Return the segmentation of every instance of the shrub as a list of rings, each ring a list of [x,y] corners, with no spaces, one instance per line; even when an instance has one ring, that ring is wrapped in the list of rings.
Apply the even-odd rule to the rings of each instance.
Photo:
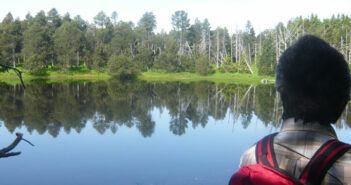
[[[94,55],[93,60],[93,69],[98,70],[96,71],[102,72],[104,71],[105,63],[106,63],[104,59],[100,56],[98,55]]]
[[[133,57],[133,62],[135,62],[138,66],[139,69],[144,72],[151,68],[153,64],[153,52],[149,50],[143,50],[143,51],[135,55],[134,59]]]
[[[111,56],[108,62],[108,71],[110,75],[114,76],[118,76],[121,78],[126,78],[135,77],[138,73],[139,75],[140,70],[139,70],[137,65],[132,60],[132,59],[126,56],[122,55],[118,56]]]
[[[207,56],[201,56],[196,60],[195,65],[195,69],[196,73],[200,73],[198,74],[205,76],[211,74],[212,74],[216,71],[214,69],[210,64],[210,62]]]
[[[35,55],[34,55],[30,57],[26,60],[24,64],[24,68],[28,70],[31,73],[36,73],[40,72],[43,68],[44,67],[43,63],[44,63],[39,56]]]
[[[154,69],[161,70],[168,72],[179,72],[179,66],[176,55],[171,53],[163,52],[163,53],[159,55],[155,62],[154,67]]]

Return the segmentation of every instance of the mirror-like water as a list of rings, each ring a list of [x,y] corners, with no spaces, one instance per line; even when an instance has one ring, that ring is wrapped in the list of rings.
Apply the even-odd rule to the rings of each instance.
[[[239,159],[243,151],[266,134],[277,131],[280,127],[282,110],[280,100],[272,85],[250,85],[216,84],[207,82],[187,83],[174,82],[170,83],[122,82],[114,79],[107,82],[58,83],[54,84],[36,83],[29,84],[25,91],[19,86],[0,85],[0,147],[5,147],[15,138],[14,133],[20,132],[37,146],[33,147],[21,142],[14,151],[23,151],[21,155],[0,160],[0,172],[3,184],[19,185],[24,184],[75,185],[79,184],[90,185],[110,184],[117,185],[214,185],[227,184],[231,175],[238,169]],[[335,127],[340,139],[347,142],[351,140],[348,131],[351,124],[351,114],[349,106]]]

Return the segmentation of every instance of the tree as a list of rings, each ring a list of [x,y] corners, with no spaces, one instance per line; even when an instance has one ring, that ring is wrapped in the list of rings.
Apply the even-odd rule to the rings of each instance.
[[[138,26],[140,27],[146,31],[148,35],[156,28],[156,18],[154,14],[152,13],[154,12],[146,12],[146,14],[145,12],[140,20],[139,19]]]
[[[25,70],[26,68],[29,72],[33,73],[37,73],[41,71],[44,67],[43,62],[39,55],[31,55],[26,61],[25,66],[24,64]]]
[[[53,37],[56,50],[58,54],[58,58],[62,68],[63,67],[66,70],[73,65],[73,61],[77,61],[75,63],[78,68],[79,64],[79,59],[80,51],[81,53],[83,47],[82,42],[83,38],[83,34],[81,30],[77,28],[73,22],[65,22],[55,33]]]
[[[40,26],[46,26],[47,24],[47,18],[44,11],[43,10],[39,12],[38,12],[36,16],[34,17],[32,21]]]
[[[117,24],[118,14],[116,11],[113,11],[111,15],[111,20],[113,25],[116,25]]]
[[[29,27],[23,34],[24,39],[23,42],[23,49],[22,51],[24,55],[24,57],[32,57],[32,56],[36,59],[35,64],[30,64],[33,60],[24,62],[24,67],[28,69],[33,69],[32,67],[28,67],[34,65],[38,65],[37,67],[41,69],[46,66],[50,56],[50,39],[48,33],[49,32],[47,26],[42,26],[37,23],[35,23]],[[34,70],[37,71],[39,70]]]
[[[188,15],[185,11],[181,10],[180,11],[176,11],[172,16],[172,23],[173,29],[177,31],[178,33],[178,39],[181,47],[183,44],[184,40],[183,40],[186,33],[190,25],[189,22],[191,21],[188,19]]]
[[[103,28],[106,26],[107,22],[109,22],[109,18],[105,13],[104,11],[100,11],[93,19],[94,19],[94,22],[98,27]]]
[[[248,57],[247,57],[250,62],[254,57],[255,55],[255,40],[256,42],[255,32],[253,27],[250,21],[247,21],[244,34],[243,32],[242,34],[242,38],[244,45],[245,51]]]
[[[149,41],[150,43],[151,39],[150,36],[153,31],[156,27],[156,19],[155,15],[151,12],[147,12],[145,13],[144,13],[141,19],[140,19],[138,23],[138,27],[141,29],[145,36],[147,41],[148,41],[148,48],[150,48]]]
[[[21,38],[22,40],[21,26],[20,22],[18,20],[14,21],[11,13],[8,13],[4,19],[0,27],[0,34],[1,32],[0,39],[0,53],[2,57],[5,62],[5,64],[9,65],[12,64],[14,68],[15,66],[16,68],[16,59],[15,54],[20,52],[21,48]]]
[[[261,75],[273,75],[275,74],[276,60],[276,56],[274,44],[274,40],[273,33],[269,32],[267,32],[263,41],[262,48],[262,52],[259,57],[258,70],[258,74]]]
[[[60,16],[55,8],[53,8],[48,12],[47,16],[48,22],[51,28],[52,27],[54,30],[61,26],[62,22],[61,18],[60,17]]]
[[[62,20],[60,16],[55,8],[54,8],[50,10],[47,15],[48,25],[49,33],[49,37],[52,38],[55,32],[62,24]],[[52,68],[56,62],[57,56],[53,41],[51,38],[49,46],[50,47],[51,63]]]
[[[136,76],[139,72],[138,68],[134,62],[132,62],[131,58],[128,57],[123,55],[119,55],[121,56],[111,56],[109,60],[108,61],[109,74],[113,76],[118,76],[121,78],[128,78]]]
[[[192,46],[196,45],[201,42],[201,39],[203,31],[202,25],[203,25],[200,20],[196,19],[195,20],[195,24],[194,24],[190,26],[188,32],[186,36],[188,41],[189,41],[190,46]],[[195,47],[194,49],[196,49]]]
[[[135,37],[133,28],[133,24],[130,22],[124,22],[122,21],[118,23],[114,32],[114,36],[111,42],[111,46],[115,49],[111,53],[116,55],[118,54],[133,55],[133,45],[135,41]]]

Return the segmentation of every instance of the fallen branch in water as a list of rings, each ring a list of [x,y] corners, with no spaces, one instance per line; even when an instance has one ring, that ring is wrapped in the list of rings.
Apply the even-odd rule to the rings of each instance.
[[[30,144],[30,145],[35,146],[32,143],[27,140],[23,138],[23,134],[21,133],[16,133],[17,138],[7,147],[4,148],[0,150],[0,158],[2,158],[14,156],[21,154],[21,152],[9,152],[12,150],[18,145],[21,140],[23,140]]]
[[[16,68],[14,67],[9,66],[2,64],[0,64],[1,67],[5,68],[6,72],[7,71],[10,69],[14,70],[18,77],[20,78],[22,86],[23,86],[24,89],[25,87],[25,85],[22,78],[22,72]]]

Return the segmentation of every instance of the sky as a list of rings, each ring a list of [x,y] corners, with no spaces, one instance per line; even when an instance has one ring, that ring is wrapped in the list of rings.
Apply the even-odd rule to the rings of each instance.
[[[192,24],[196,17],[202,21],[206,18],[209,20],[212,29],[226,26],[231,33],[244,28],[247,21],[250,20],[256,32],[257,33],[266,29],[273,28],[277,23],[281,22],[285,23],[289,20],[298,16],[307,17],[313,13],[318,15],[321,19],[325,18],[329,18],[334,14],[342,14],[351,15],[351,0],[211,0],[116,0],[23,0],[0,0],[0,19],[2,20],[9,11],[14,17],[18,17],[22,20],[29,11],[33,16],[41,10],[48,12],[51,8],[56,8],[61,16],[68,12],[72,17],[79,15],[85,20],[91,23],[93,22],[93,18],[99,11],[103,11],[109,16],[114,10],[119,14],[118,20],[128,21],[132,21],[136,24],[145,12],[153,12],[156,17],[157,23],[156,33],[162,30],[168,31],[172,30],[171,17],[174,12],[178,10],[183,10],[187,12]]]

